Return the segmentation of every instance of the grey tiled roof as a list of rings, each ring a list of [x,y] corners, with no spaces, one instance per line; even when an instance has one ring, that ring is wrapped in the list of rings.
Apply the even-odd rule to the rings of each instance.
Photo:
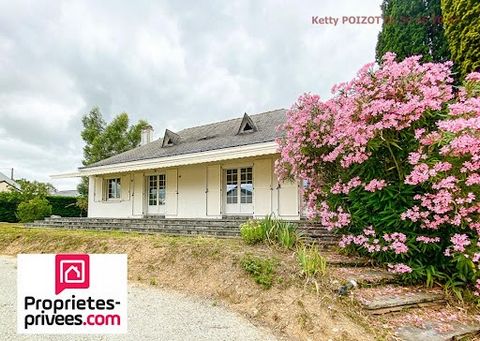
[[[50,194],[50,195],[55,196],[72,197],[77,197],[79,196],[79,192],[76,190],[64,190],[62,191],[58,191],[51,193]]]
[[[9,185],[19,190],[20,190],[20,185],[16,182],[4,174],[0,172],[0,182],[5,182]]]
[[[178,142],[172,146],[167,146],[162,148],[162,138],[136,148],[95,163],[84,168],[109,165],[141,160],[187,154],[207,151],[252,144],[273,141],[278,135],[276,128],[285,122],[286,118],[286,109],[279,109],[277,110],[251,115],[250,116],[256,127],[257,131],[251,133],[241,134],[237,134],[242,121],[242,117],[225,121],[200,126],[189,128],[176,132],[180,138]]]

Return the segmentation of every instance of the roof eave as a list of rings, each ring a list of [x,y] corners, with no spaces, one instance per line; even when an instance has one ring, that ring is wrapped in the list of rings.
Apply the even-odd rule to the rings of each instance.
[[[274,141],[266,142],[206,151],[159,158],[142,160],[102,166],[79,169],[79,171],[53,175],[50,176],[56,179],[107,174],[131,172],[144,170],[166,168],[194,164],[204,163],[249,157],[274,154],[278,153],[278,144]]]

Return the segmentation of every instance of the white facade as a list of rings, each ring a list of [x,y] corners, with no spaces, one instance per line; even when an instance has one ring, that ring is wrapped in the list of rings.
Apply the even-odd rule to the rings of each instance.
[[[89,194],[88,217],[139,218],[149,216],[158,216],[168,218],[201,218],[220,219],[226,216],[246,216],[261,217],[270,214],[286,219],[300,219],[301,205],[300,189],[297,183],[278,183],[274,170],[274,162],[278,155],[272,154],[181,165],[137,170],[131,169],[124,171],[89,175]]]

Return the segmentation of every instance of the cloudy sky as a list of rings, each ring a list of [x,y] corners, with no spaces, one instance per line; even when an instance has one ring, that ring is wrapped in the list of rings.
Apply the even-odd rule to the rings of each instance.
[[[194,125],[241,116],[244,112],[253,113],[290,107],[301,92],[312,92],[328,98],[332,84],[350,79],[362,65],[373,60],[379,24],[342,24],[342,16],[379,16],[381,0],[245,1],[236,0],[222,1],[82,1],[0,0],[0,171],[9,175],[9,168],[14,168],[16,176],[32,180],[49,181],[59,189],[73,189],[77,179],[51,180],[48,175],[75,170],[82,163],[81,117],[93,106],[99,106],[107,121],[120,112],[128,112],[132,120],[147,119],[155,129],[155,138],[161,137],[165,128],[177,130]],[[312,16],[340,18],[338,24],[312,24]]]

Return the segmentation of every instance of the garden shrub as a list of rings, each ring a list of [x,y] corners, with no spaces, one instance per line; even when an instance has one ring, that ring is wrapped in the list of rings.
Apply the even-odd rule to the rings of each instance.
[[[255,220],[249,220],[240,226],[240,233],[243,240],[248,244],[254,244],[259,243],[264,241],[266,237],[265,232],[263,225],[259,222]]]
[[[266,289],[270,289],[273,284],[274,276],[275,260],[271,258],[262,258],[253,256],[247,254],[242,258],[241,263],[242,268],[247,272],[252,275],[256,283],[257,283]]]
[[[43,219],[48,216],[52,214],[52,207],[46,199],[40,198],[35,198],[28,201],[23,202],[18,205],[17,214],[20,222],[31,222],[35,220],[39,220]]]
[[[276,172],[281,180],[291,178],[309,183],[305,193],[309,218],[318,220],[324,227],[342,234],[340,246],[372,257],[388,265],[390,271],[402,274],[406,280],[427,282],[442,281],[470,287],[480,293],[480,274],[478,267],[480,260],[479,236],[480,228],[480,73],[473,73],[467,77],[464,86],[454,93],[450,62],[419,64],[419,55],[396,63],[394,54],[387,53],[378,67],[373,63],[364,66],[353,80],[333,87],[333,98],[323,102],[317,95],[303,94],[288,112],[288,120],[284,126],[285,136],[279,140],[281,157],[276,164]]]

